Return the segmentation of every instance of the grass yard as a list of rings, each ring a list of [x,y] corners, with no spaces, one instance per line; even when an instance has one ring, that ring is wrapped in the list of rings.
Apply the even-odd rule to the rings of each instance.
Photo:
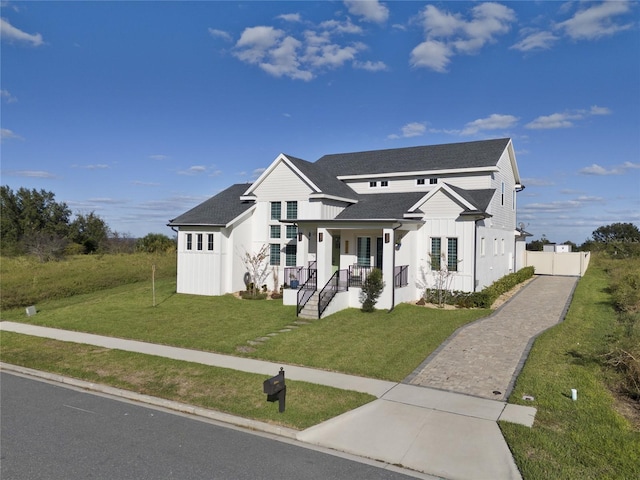
[[[373,396],[351,391],[346,391],[299,381],[287,380],[287,400],[285,413],[279,414],[277,403],[268,403],[261,389],[265,375],[252,374],[145,355],[3,332],[1,358],[4,362],[59,374],[206,408],[300,430],[310,427],[374,400]]]
[[[23,308],[2,311],[2,319],[149,342],[308,366],[399,382],[414,370],[435,348],[461,325],[490,314],[489,310],[442,310],[401,304],[392,312],[380,311],[367,315],[356,309],[350,309],[285,333],[280,333],[251,352],[242,352],[249,346],[248,342],[280,331],[297,320],[294,306],[283,306],[281,300],[241,300],[231,295],[212,297],[175,294],[175,278],[156,280],[156,307],[152,306],[151,281],[139,282],[53,300],[46,300],[37,304],[38,314],[28,319]]]
[[[504,422],[500,426],[524,479],[640,479],[640,432],[616,411],[617,403],[608,386],[613,379],[612,373],[603,369],[602,357],[612,339],[618,335],[620,329],[607,287],[609,279],[603,270],[593,263],[578,285],[568,315],[563,323],[544,333],[537,339],[510,398],[510,402],[535,406],[538,410],[533,428],[528,428]],[[571,388],[578,389],[578,401],[571,401]],[[532,395],[536,400],[532,403],[521,400],[523,395]]]

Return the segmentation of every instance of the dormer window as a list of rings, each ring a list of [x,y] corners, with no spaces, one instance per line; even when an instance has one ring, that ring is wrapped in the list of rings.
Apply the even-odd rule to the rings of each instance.
[[[430,178],[429,180],[429,184],[432,185],[434,185],[438,183],[438,179],[436,178]]]
[[[419,185],[425,185],[425,180],[424,178],[420,178],[416,180],[416,184]]]
[[[369,183],[369,187],[372,188],[378,187],[377,186],[377,182],[375,181],[370,181]]]
[[[381,181],[380,183],[381,187],[388,187],[389,183],[388,181]]]

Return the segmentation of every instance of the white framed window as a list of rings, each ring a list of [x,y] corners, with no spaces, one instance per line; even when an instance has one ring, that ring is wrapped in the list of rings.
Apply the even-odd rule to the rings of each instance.
[[[270,251],[269,264],[273,266],[279,266],[280,264],[280,253],[281,249],[280,244],[270,244]]]
[[[458,238],[447,238],[447,265],[448,271],[454,272],[458,270]]]
[[[207,247],[209,251],[213,251],[214,249],[214,234],[210,234],[212,233],[208,234],[208,242]]]
[[[192,250],[193,235],[191,233],[187,233],[186,236],[186,250]]]
[[[286,210],[287,219],[296,219],[298,215],[298,202],[296,201],[288,201],[286,202],[287,206],[287,212]]]
[[[438,183],[438,179],[436,178],[430,178],[429,180],[429,184],[432,185],[434,185]]]
[[[380,182],[381,187],[387,187],[389,186],[389,182],[385,180]]]
[[[285,265],[288,266],[296,266],[297,262],[297,245],[293,244],[289,244],[285,246]]]
[[[294,225],[287,225],[286,228],[286,238],[289,239],[295,239],[297,236],[297,227]]]
[[[371,237],[357,237],[357,253],[356,251],[357,258],[357,262],[358,266],[364,266],[366,267],[371,266]]]
[[[199,233],[198,235],[197,233],[197,250],[201,251],[203,248],[203,234]]]
[[[270,238],[273,238],[277,239],[281,238],[281,226],[279,225],[270,225]]]
[[[271,202],[271,219],[274,220],[280,220],[281,218],[281,209],[282,207],[281,202]]]
[[[378,187],[377,186],[377,181],[370,181],[369,183],[369,187],[372,188]]]
[[[437,237],[431,237],[431,270],[438,271],[441,267],[441,256],[442,252],[441,247],[441,238]]]
[[[420,179],[416,179],[416,185],[425,185],[425,179],[423,178],[418,178]]]

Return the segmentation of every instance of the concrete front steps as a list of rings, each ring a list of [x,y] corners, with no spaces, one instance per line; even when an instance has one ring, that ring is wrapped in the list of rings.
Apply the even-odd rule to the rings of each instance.
[[[318,309],[319,293],[317,290],[308,301],[298,315],[299,319],[300,318],[311,320],[316,320],[319,318],[318,313]]]

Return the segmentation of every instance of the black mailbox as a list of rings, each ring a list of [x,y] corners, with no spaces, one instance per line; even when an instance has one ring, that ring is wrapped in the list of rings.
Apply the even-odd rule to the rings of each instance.
[[[281,366],[279,374],[264,381],[263,384],[263,390],[266,395],[267,393],[267,401],[272,402],[279,401],[279,411],[280,413],[284,412],[285,408],[286,393],[285,374],[283,369]]]

